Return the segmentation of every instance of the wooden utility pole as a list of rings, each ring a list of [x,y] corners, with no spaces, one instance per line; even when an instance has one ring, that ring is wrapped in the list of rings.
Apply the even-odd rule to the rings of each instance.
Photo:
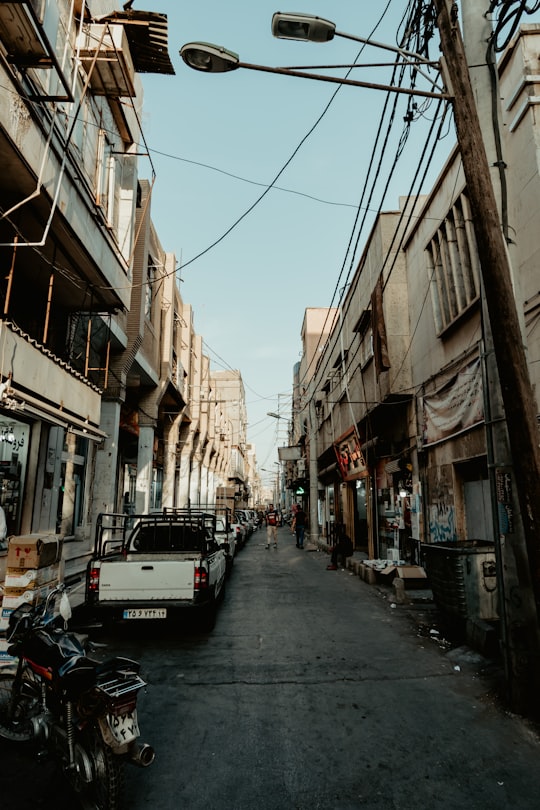
[[[309,390],[309,417],[308,421],[309,427],[309,434],[308,434],[309,446],[309,535],[311,543],[317,544],[319,539],[318,496],[318,476],[317,453],[317,418],[315,404],[314,378],[311,379]]]
[[[515,483],[525,539],[529,571],[521,571],[520,582],[533,589],[535,609],[524,612],[520,634],[521,692],[518,699],[518,709],[540,717],[540,629],[537,622],[540,609],[540,452],[534,393],[530,381],[512,282],[509,260],[503,235],[481,129],[469,75],[469,71],[458,21],[456,4],[447,0],[434,0],[445,70],[451,87],[447,88],[453,97],[454,117],[479,254],[487,309],[492,329],[493,346],[500,383],[511,452],[514,463]]]

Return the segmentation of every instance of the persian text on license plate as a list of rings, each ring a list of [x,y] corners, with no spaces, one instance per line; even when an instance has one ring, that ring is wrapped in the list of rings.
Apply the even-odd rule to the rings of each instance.
[[[167,608],[134,608],[132,609],[125,609],[123,612],[123,619],[165,619],[167,616]]]
[[[140,735],[138,724],[136,711],[126,713],[118,716],[111,714],[107,715],[107,724],[110,732],[116,742],[120,744],[129,743],[136,739]]]

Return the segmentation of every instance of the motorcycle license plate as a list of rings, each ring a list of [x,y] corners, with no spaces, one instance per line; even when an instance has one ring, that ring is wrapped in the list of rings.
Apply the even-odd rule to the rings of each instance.
[[[165,619],[167,616],[167,608],[140,608],[138,609],[125,609],[123,612],[123,619]]]
[[[126,713],[119,715],[107,714],[107,725],[116,743],[121,744],[129,743],[136,739],[140,734],[138,724],[136,710],[135,711]]]

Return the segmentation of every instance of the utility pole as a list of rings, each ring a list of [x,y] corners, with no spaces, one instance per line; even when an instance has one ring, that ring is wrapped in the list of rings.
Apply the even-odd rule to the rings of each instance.
[[[317,452],[317,421],[315,404],[314,379],[312,378],[309,388],[309,498],[309,509],[310,513],[309,528],[310,542],[317,544],[319,539],[318,506],[318,475]]]
[[[520,713],[527,710],[528,667],[523,667],[522,639],[525,616],[530,615],[532,625],[535,620],[536,609],[528,564],[526,542],[519,508],[517,504],[515,478],[496,360],[493,347],[493,338],[490,320],[486,305],[485,292],[482,284],[482,350],[484,374],[484,401],[487,454],[494,530],[496,534],[496,548],[501,651],[504,659],[507,694],[511,707]],[[505,194],[502,184],[506,167],[504,160],[504,131],[500,122],[502,113],[495,50],[487,47],[494,33],[488,9],[491,0],[471,0],[462,9],[463,32],[465,53],[498,208],[499,219],[505,242],[507,238],[508,222],[504,222],[504,209],[502,201]],[[514,272],[509,244],[508,247],[515,300],[521,300],[519,289],[520,278]],[[518,310],[521,333],[525,342],[524,314]],[[509,505],[500,502],[510,494]],[[520,600],[513,599],[516,593],[520,594]]]
[[[469,69],[459,26],[456,4],[448,0],[434,0],[445,70],[454,104],[454,117],[479,254],[487,313],[492,326],[491,335],[506,420],[511,455],[514,461],[514,481],[526,545],[526,556],[515,548],[516,568],[522,594],[515,595],[521,600],[521,626],[514,632],[515,664],[520,674],[518,692],[513,697],[518,710],[540,716],[540,630],[538,624],[540,601],[540,455],[534,393],[530,381],[512,281],[510,264],[502,230],[481,128],[469,74]],[[524,596],[531,588],[534,599],[527,600]]]

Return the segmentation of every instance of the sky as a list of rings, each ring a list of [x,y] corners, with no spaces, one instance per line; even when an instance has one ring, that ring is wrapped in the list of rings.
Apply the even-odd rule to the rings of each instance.
[[[387,189],[386,183],[404,126],[407,97],[400,94],[393,131],[373,194],[359,210],[386,93],[378,90],[339,86],[328,83],[243,69],[212,75],[190,70],[177,53],[184,43],[196,41],[215,43],[238,53],[242,62],[269,66],[348,65],[356,60],[362,45],[340,37],[323,44],[283,41],[271,36],[271,17],[280,8],[267,0],[201,0],[136,0],[133,7],[168,14],[169,50],[176,76],[144,75],[143,131],[155,174],[151,214],[164,251],[175,253],[180,269],[182,299],[193,306],[196,332],[201,335],[214,369],[239,369],[244,383],[248,418],[248,441],[255,445],[259,468],[271,469],[278,458],[277,447],[287,444],[287,420],[290,416],[293,370],[302,355],[301,330],[305,308],[337,305],[336,293],[358,261],[378,208],[396,210],[401,195],[407,195],[435,113],[436,101],[425,106],[408,127],[409,134],[398,167]],[[293,11],[313,14],[335,21],[337,30],[394,46],[407,0],[332,0],[294,0]],[[453,124],[447,124],[423,190],[428,190],[455,141]],[[365,67],[354,70],[355,79],[385,84],[390,81],[389,67]],[[394,55],[370,46],[359,58],[363,63],[388,62]],[[346,69],[324,69],[315,72],[344,77]],[[280,413],[282,420],[267,416],[268,412]]]

